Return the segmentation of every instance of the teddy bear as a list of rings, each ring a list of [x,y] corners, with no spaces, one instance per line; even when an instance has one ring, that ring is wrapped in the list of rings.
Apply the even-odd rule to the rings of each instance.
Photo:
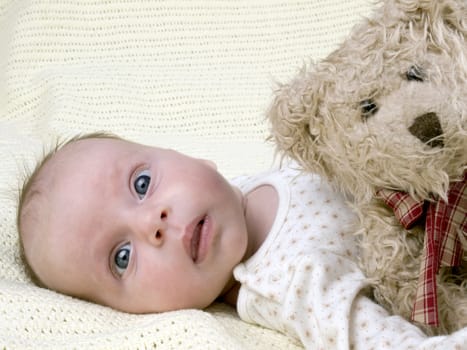
[[[271,126],[271,138],[282,155],[296,160],[305,171],[315,172],[352,198],[350,204],[358,219],[353,230],[358,238],[360,252],[359,263],[369,281],[374,299],[393,314],[402,316],[430,335],[451,333],[467,325],[467,235],[466,228],[467,192],[466,188],[467,140],[467,0],[385,0],[377,3],[374,13],[357,25],[339,47],[325,58],[306,65],[289,83],[278,83],[268,115]]]

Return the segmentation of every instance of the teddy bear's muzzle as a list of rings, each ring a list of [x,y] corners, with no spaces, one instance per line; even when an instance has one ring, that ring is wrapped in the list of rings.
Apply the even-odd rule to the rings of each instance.
[[[443,131],[437,114],[433,112],[429,112],[415,118],[414,122],[409,128],[410,133],[416,137],[429,146],[434,147],[444,147]]]

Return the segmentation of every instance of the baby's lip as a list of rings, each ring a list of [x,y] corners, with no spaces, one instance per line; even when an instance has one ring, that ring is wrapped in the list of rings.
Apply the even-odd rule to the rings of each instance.
[[[189,257],[192,261],[196,263],[198,256],[199,247],[201,236],[201,229],[206,215],[203,214],[191,221],[189,225],[185,228],[183,236],[183,245],[186,252]]]

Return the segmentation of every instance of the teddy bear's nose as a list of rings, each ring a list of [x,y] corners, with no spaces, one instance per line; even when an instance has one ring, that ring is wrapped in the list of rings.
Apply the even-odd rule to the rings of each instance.
[[[419,139],[426,144],[432,147],[444,147],[443,135],[443,131],[440,123],[437,114],[433,112],[429,112],[419,116],[415,119],[413,123],[409,128],[410,133]]]

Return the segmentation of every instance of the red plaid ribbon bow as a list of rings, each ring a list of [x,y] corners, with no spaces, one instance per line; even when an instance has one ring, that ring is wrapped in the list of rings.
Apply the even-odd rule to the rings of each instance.
[[[441,200],[433,202],[416,201],[405,193],[382,189],[376,194],[383,199],[385,203],[393,209],[396,217],[406,229],[410,229],[425,213],[425,234],[423,255],[414,307],[412,312],[411,319],[418,322],[433,326],[439,326],[436,285],[436,274],[441,266],[458,266],[462,258],[463,250],[459,237],[461,233],[467,240],[467,224],[466,220],[467,204],[467,172],[465,170],[463,180],[458,182],[453,182],[450,186],[447,197],[447,203]]]

